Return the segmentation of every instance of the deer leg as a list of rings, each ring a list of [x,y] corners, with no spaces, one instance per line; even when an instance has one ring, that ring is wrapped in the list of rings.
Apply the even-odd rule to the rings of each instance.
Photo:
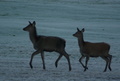
[[[64,55],[60,54],[55,63],[56,68],[58,64],[58,62],[61,58],[61,57]]]
[[[82,59],[86,58],[83,56],[79,59],[79,61],[84,68],[88,69],[89,68],[85,67],[83,63],[82,64]]]
[[[108,55],[110,56],[107,58],[109,58],[109,62],[108,67],[110,71],[112,71],[111,66],[112,55]]]
[[[85,67],[84,71],[86,71],[89,58],[89,56],[87,56],[86,59],[85,63]]]
[[[31,58],[29,64],[32,70],[33,67],[32,64],[33,57],[39,53],[41,52],[38,50],[34,52],[31,56]]]
[[[41,56],[43,64],[43,69],[45,69],[45,65],[44,56],[44,52],[41,52]]]
[[[61,54],[65,56],[68,62],[69,67],[69,71],[71,71],[71,66],[69,56],[65,51],[64,49],[63,52]]]
[[[105,68],[103,72],[106,72],[109,60],[107,57],[101,57],[106,61],[106,65]]]

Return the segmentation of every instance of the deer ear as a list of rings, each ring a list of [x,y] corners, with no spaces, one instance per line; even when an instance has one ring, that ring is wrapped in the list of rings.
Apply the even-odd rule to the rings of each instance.
[[[37,22],[33,21],[33,25],[36,25],[36,23]]]
[[[84,28],[80,31],[84,32],[86,30]]]
[[[29,21],[28,20],[29,24],[33,24]]]
[[[77,30],[78,31],[80,31],[78,27]]]

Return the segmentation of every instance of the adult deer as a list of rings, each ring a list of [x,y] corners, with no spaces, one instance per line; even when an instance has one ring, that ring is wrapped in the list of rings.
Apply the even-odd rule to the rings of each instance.
[[[71,71],[71,66],[69,56],[66,52],[65,49],[66,41],[64,39],[57,37],[50,36],[46,36],[38,35],[40,36],[37,35],[36,26],[35,28],[36,23],[34,20],[32,24],[29,20],[29,25],[22,29],[25,31],[28,31],[29,32],[29,36],[31,41],[33,44],[35,50],[36,50],[31,56],[30,63],[29,63],[31,68],[33,68],[32,63],[33,57],[38,54],[41,53],[41,56],[43,64],[43,69],[47,68],[45,67],[44,54],[45,50],[47,52],[53,52],[54,51],[60,54],[55,63],[56,68],[58,64],[58,61],[62,58],[60,57],[65,56],[66,60],[67,59],[69,67],[69,71]]]
[[[84,30],[85,31],[84,27],[82,30],[79,30],[77,27],[77,32],[74,34],[72,35],[78,38],[78,43],[80,48],[80,52],[82,56],[81,57],[79,60],[79,61],[84,68],[84,72],[85,71],[89,68],[87,66],[89,58],[92,57],[100,57],[106,61],[106,65],[104,71],[105,73],[107,69],[107,66],[111,72],[111,69],[112,71],[110,64],[111,66],[112,55],[109,54],[110,46],[109,44],[103,42],[99,43],[93,43],[84,41],[83,34]],[[82,63],[82,59],[85,58],[86,56],[86,60],[85,65]]]

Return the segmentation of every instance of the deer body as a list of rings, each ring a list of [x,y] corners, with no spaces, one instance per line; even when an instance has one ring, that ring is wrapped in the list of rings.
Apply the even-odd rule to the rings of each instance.
[[[37,51],[37,49],[41,49],[41,50],[50,52],[54,51],[58,51],[61,49],[59,48],[64,48],[65,46],[65,40],[58,37],[46,36],[38,36],[38,41],[36,41],[35,45],[34,43],[34,47]]]
[[[60,54],[58,58],[55,63],[56,68],[58,63],[58,62],[62,56],[65,56],[68,62],[69,68],[69,72],[71,70],[71,66],[69,57],[70,56],[66,53],[65,48],[66,43],[65,45],[66,41],[63,39],[58,37],[50,36],[45,36],[39,35],[38,37],[36,30],[35,23],[36,25],[35,20],[33,23],[29,22],[29,25],[27,27],[23,28],[24,31],[28,31],[29,33],[30,39],[33,44],[33,46],[36,50],[31,56],[30,64],[29,62],[31,68],[33,68],[32,63],[33,57],[38,54],[41,53],[41,57],[43,62],[43,69],[45,69],[44,54],[45,50],[47,52],[53,52],[54,51],[59,53]]]
[[[107,56],[109,51],[110,47],[109,45],[103,42],[99,43],[95,43],[85,42],[83,46],[84,47],[80,49],[81,53],[86,54],[91,57],[96,57],[103,56]],[[87,51],[86,52],[86,50],[87,50]],[[84,55],[83,54],[83,56],[84,56]]]
[[[84,29],[81,30],[81,31],[77,28],[78,31],[74,34],[72,35],[78,38],[78,43],[80,48],[80,52],[82,56],[81,57],[79,60],[79,61],[82,65],[84,67],[84,71],[86,71],[88,69],[87,64],[90,57],[99,57],[103,58],[106,62],[106,67],[105,65],[104,73],[107,69],[107,65],[108,67],[111,72],[111,66],[110,68],[112,57],[113,56],[109,54],[110,46],[109,44],[103,42],[99,43],[93,43],[84,41],[83,36]],[[85,56],[86,58],[85,66],[82,62],[82,60]]]

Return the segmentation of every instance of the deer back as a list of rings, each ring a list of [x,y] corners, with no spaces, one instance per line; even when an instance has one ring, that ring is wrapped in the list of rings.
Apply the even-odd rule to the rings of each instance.
[[[107,56],[110,48],[110,45],[106,43],[101,42],[103,43],[95,43],[85,42],[85,43],[82,49],[81,50],[82,53],[85,54],[86,54],[92,57],[105,56]]]
[[[61,38],[57,37],[47,36],[38,36],[38,40],[35,45],[34,44],[35,49],[39,49],[47,51],[53,51],[64,48],[65,46],[65,40]]]

